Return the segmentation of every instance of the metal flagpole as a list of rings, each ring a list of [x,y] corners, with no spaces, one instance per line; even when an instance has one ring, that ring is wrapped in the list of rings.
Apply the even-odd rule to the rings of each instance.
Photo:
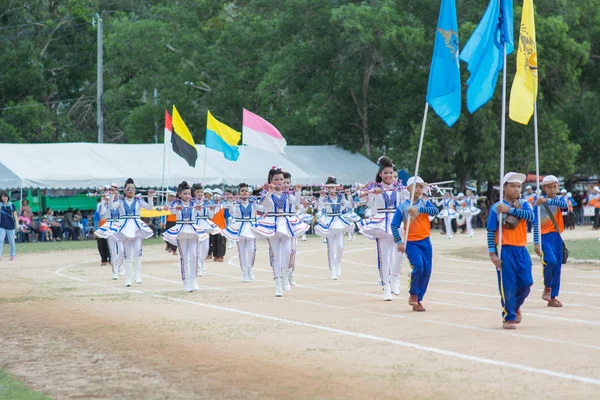
[[[207,153],[206,140],[205,138],[205,142],[204,147],[205,147],[204,158],[204,167],[202,184],[205,185],[207,184],[205,183],[206,177],[207,159]]]
[[[538,130],[537,119],[537,102],[534,102],[534,135],[535,151],[536,173],[536,181],[537,187],[536,192],[538,199],[541,195],[540,181],[539,158]],[[542,243],[541,220],[541,207],[537,206],[537,225],[539,241],[540,251],[542,251]],[[543,263],[543,252],[542,254],[542,265]]]
[[[415,171],[413,180],[415,181],[419,171],[420,161],[422,149],[425,130],[428,112],[429,106],[428,102],[426,101],[422,126],[419,143]],[[416,186],[416,182],[413,182],[413,184],[409,200],[410,206],[412,207]],[[406,237],[404,238],[405,246],[406,244],[411,220],[409,215],[407,219],[406,228],[405,233],[406,231]]]
[[[164,203],[166,203],[167,196],[166,192],[165,181],[166,159],[166,155],[167,151],[166,150],[167,146],[167,142],[166,131],[164,135],[163,146],[163,160],[162,181],[162,187],[165,192],[164,195],[165,196]]]
[[[502,100],[501,132],[501,140],[500,163],[500,204],[503,204],[503,197],[504,193],[503,186],[504,170],[505,148],[505,136],[506,114],[506,71],[507,67],[506,63],[507,57],[506,43],[504,43],[504,51],[503,58],[504,56],[503,73]],[[499,229],[498,240],[498,256],[500,260],[502,259],[501,255],[502,249],[502,213],[498,214]]]

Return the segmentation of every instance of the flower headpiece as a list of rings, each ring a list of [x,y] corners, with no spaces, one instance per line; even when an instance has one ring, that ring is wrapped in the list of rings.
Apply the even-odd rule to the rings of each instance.
[[[272,165],[271,170],[276,170],[281,171],[282,169],[282,167],[273,166]]]

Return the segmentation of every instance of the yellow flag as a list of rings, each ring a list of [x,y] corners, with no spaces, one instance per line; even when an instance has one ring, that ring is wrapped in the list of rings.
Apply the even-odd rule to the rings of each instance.
[[[222,123],[212,116],[209,110],[207,116],[207,131],[212,131],[217,135],[227,144],[231,146],[237,146],[241,139],[241,133],[237,131]]]
[[[534,112],[534,103],[536,102],[538,89],[538,70],[534,15],[533,0],[524,0],[520,30],[518,51],[517,56],[517,69],[510,94],[509,117],[516,122],[527,125]]]

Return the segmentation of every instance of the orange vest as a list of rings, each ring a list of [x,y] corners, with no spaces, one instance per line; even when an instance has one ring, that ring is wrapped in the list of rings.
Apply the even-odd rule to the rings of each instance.
[[[226,210],[222,209],[216,213],[212,219],[212,220],[219,228],[224,229],[226,228],[226,222],[224,214]]]

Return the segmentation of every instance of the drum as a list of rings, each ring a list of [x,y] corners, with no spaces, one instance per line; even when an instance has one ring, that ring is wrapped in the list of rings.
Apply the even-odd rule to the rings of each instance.
[[[462,226],[466,224],[466,219],[465,217],[462,213],[458,215],[457,220],[457,224],[458,226]]]

